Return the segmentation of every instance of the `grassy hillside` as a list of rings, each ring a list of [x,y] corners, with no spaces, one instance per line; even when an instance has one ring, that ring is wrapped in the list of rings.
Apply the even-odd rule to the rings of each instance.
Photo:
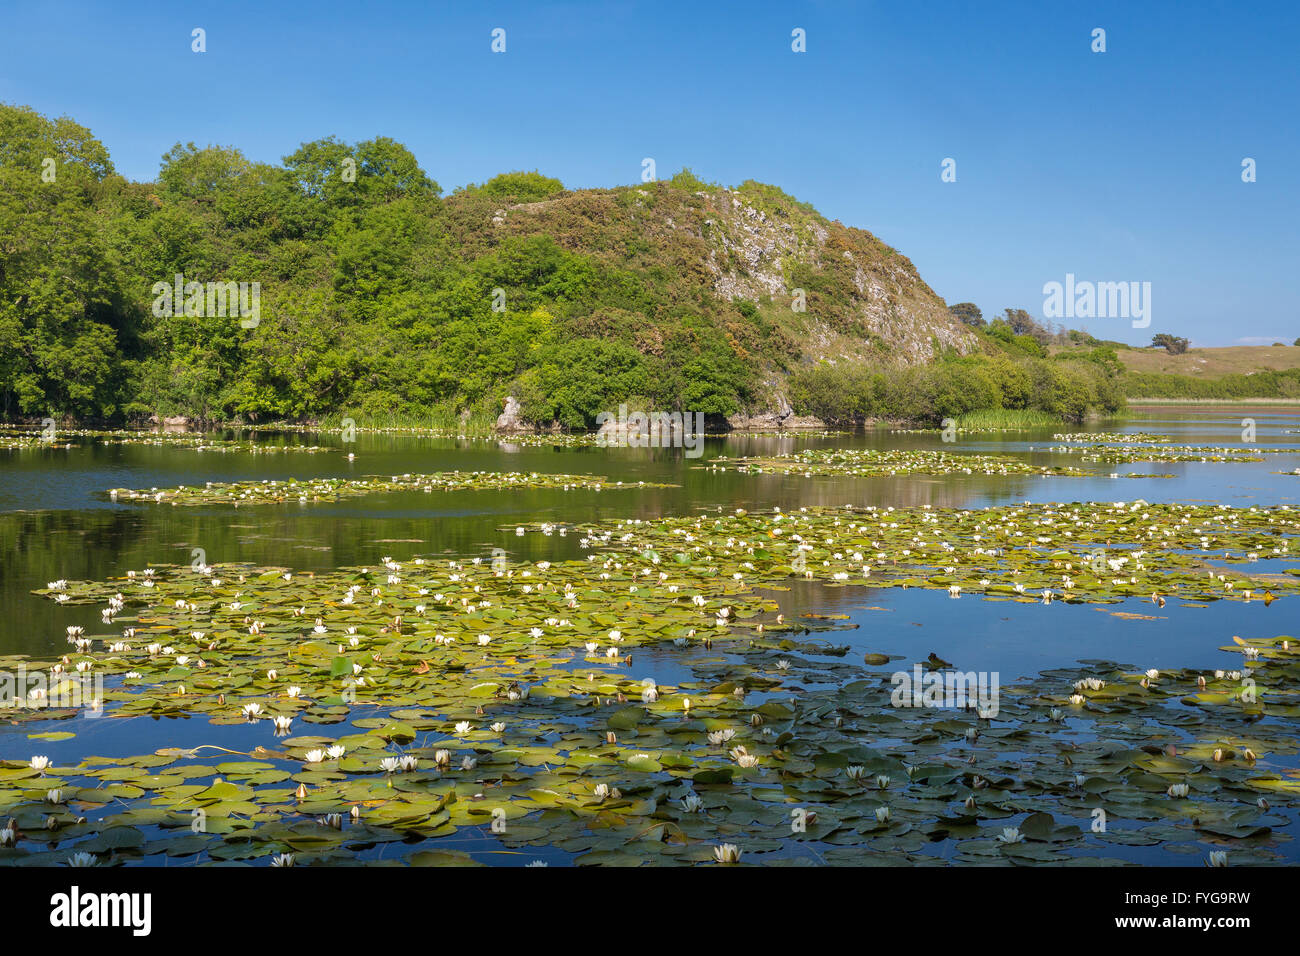
[[[1288,345],[1211,348],[1191,348],[1185,353],[1174,355],[1163,349],[1133,349],[1121,351],[1118,355],[1126,370],[1138,373],[1154,373],[1195,376],[1208,379],[1233,374],[1248,375],[1257,372],[1300,368],[1300,347]]]
[[[1120,384],[1129,398],[1150,398],[1200,400],[1283,399],[1300,401],[1300,346],[1282,346],[1206,348],[1192,348],[1181,354],[1171,354],[1163,349],[1123,349],[1116,354],[1126,370]]]
[[[71,119],[49,120],[28,109],[0,105],[0,407],[4,415],[126,418],[181,415],[211,421],[394,415],[416,418],[495,415],[507,395],[519,396],[526,420],[581,428],[620,402],[717,414],[787,408],[787,380],[791,372],[825,360],[891,370],[976,351],[978,338],[954,320],[906,257],[869,233],[832,221],[774,187],[748,181],[730,190],[682,172],[668,181],[597,190],[574,190],[538,173],[509,173],[446,195],[403,145],[382,137],[352,145],[328,138],[305,144],[279,164],[252,163],[235,148],[177,145],[164,156],[157,182],[136,184],[117,175],[104,145]],[[203,293],[159,315],[158,296],[179,274],[185,283],[259,283],[257,321],[203,312]]]

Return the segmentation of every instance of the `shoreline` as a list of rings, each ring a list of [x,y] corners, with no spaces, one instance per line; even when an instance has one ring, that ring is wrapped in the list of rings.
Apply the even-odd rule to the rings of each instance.
[[[1235,407],[1258,405],[1263,406],[1300,407],[1300,398],[1128,398],[1127,402],[1130,408],[1181,405],[1204,407],[1226,406]]]

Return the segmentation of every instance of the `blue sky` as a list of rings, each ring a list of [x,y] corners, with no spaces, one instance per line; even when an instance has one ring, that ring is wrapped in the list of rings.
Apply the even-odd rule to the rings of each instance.
[[[1300,5],[1173,2],[684,3],[673,0],[621,3],[467,2],[159,3],[3,2],[0,11],[0,100],[76,118],[107,144],[118,170],[133,179],[154,179],[161,154],[177,141],[237,146],[254,160],[274,162],[306,141],[334,133],[350,142],[386,134],[408,145],[445,191],[511,169],[538,169],[576,188],[638,181],[643,157],[653,157],[662,178],[687,165],[704,179],[731,185],[750,178],[775,184],[848,225],[867,228],[911,258],[926,281],[949,302],[971,300],[990,314],[1012,305],[1043,316],[1043,284],[1074,274],[1079,280],[1151,282],[1151,328],[1135,329],[1123,317],[1075,321],[1099,336],[1140,343],[1165,330],[1207,345],[1290,343],[1300,334],[1300,305],[1291,286],[1300,260],[1296,49],[1300,48]],[[194,27],[207,30],[207,53],[190,52]],[[791,30],[806,30],[807,53],[791,52]],[[492,54],[490,32],[506,29],[506,53]],[[1244,157],[1257,161],[1257,182],[1240,180]],[[941,182],[941,162],[956,159],[957,182]],[[1092,30],[1106,29],[1106,53],[1092,53]]]

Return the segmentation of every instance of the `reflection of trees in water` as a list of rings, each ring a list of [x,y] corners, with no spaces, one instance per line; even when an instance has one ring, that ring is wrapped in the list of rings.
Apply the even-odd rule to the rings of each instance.
[[[856,508],[875,507],[913,508],[928,505],[934,508],[955,508],[972,507],[972,502],[996,495],[1005,500],[1021,500],[1036,479],[1026,479],[1009,476],[979,476],[943,477],[915,476],[876,478],[838,478],[766,475],[760,476],[738,476],[753,483],[747,488],[740,484],[732,490],[738,492],[731,506],[767,509],[779,507],[785,510],[796,510],[801,507],[818,507],[841,508],[849,503]]]
[[[856,584],[851,587],[829,587],[822,582],[796,579],[792,578],[778,583],[789,590],[759,590],[760,594],[777,602],[788,623],[800,623],[796,616],[806,612],[822,614],[844,614],[852,616],[852,611],[863,606],[877,603],[877,592],[887,589],[860,586]],[[831,632],[825,632],[832,644],[842,642]],[[823,623],[844,624],[848,621],[833,621]]]

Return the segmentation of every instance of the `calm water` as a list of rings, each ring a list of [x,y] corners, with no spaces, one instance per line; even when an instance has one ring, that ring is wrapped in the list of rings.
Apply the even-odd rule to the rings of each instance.
[[[485,556],[502,547],[515,559],[554,560],[578,556],[577,537],[513,535],[515,524],[536,519],[572,523],[628,517],[650,518],[719,509],[845,505],[969,507],[1020,502],[1145,500],[1250,504],[1300,503],[1300,479],[1272,473],[1300,465],[1297,455],[1270,455],[1263,463],[1083,465],[1102,472],[1173,474],[1173,479],[1043,478],[971,476],[844,479],[714,473],[696,467],[719,455],[768,454],[811,447],[903,447],[985,452],[1025,452],[1037,464],[1078,464],[1077,458],[1040,451],[1053,443],[1051,429],[999,439],[976,435],[945,446],[937,434],[900,434],[882,430],[813,438],[743,437],[707,440],[702,459],[686,459],[680,449],[536,448],[514,443],[358,435],[351,463],[340,453],[245,454],[152,446],[101,445],[0,452],[0,653],[62,654],[67,624],[97,624],[96,607],[63,608],[28,593],[53,579],[99,579],[151,565],[188,564],[197,547],[211,564],[240,561],[316,570],[422,555]],[[1052,607],[949,600],[940,591],[825,589],[811,584],[780,597],[799,608],[848,613],[860,628],[843,636],[866,649],[909,655],[934,651],[961,666],[963,652],[978,651],[983,668],[1023,674],[1088,658],[1107,657],[1144,666],[1209,666],[1228,657],[1215,649],[1229,628],[1297,630],[1291,602],[1224,605],[1194,612],[1167,607],[1158,621],[1114,623],[1095,606]],[[196,508],[115,504],[102,493],[109,487],[149,488],[227,480],[384,475],[454,469],[580,473],[681,485],[665,489],[375,494],[334,504]],[[1168,433],[1180,444],[1240,445],[1242,415],[1255,417],[1259,445],[1300,447],[1300,413],[1257,410],[1147,410],[1105,430]],[[344,447],[337,434],[271,435],[269,441]]]
[[[986,477],[982,476],[840,479],[713,473],[696,467],[719,455],[770,454],[812,447],[892,447],[1024,453],[1038,464],[1079,464],[1077,457],[1042,451],[1053,443],[1049,429],[996,440],[980,435],[945,446],[937,434],[896,434],[881,430],[814,438],[742,437],[707,441],[702,459],[686,459],[681,450],[526,447],[506,440],[488,442],[363,435],[343,453],[249,455],[152,446],[87,444],[0,452],[0,654],[64,653],[69,623],[100,631],[97,605],[64,608],[29,593],[52,579],[100,579],[152,565],[189,564],[196,547],[208,563],[251,562],[307,571],[425,555],[473,558],[503,547],[513,559],[558,560],[580,556],[577,536],[514,535],[514,526],[525,521],[581,522],[735,509],[818,505],[975,507],[1020,502],[1145,500],[1300,505],[1300,479],[1272,473],[1300,466],[1300,454],[1272,456],[1260,464],[1083,464],[1100,472],[1174,474],[1172,479]],[[1241,656],[1217,650],[1234,635],[1300,634],[1295,601],[1212,604],[1205,609],[1131,607],[1155,619],[1121,621],[1109,615],[1122,607],[950,600],[943,591],[825,587],[798,581],[787,591],[771,592],[787,612],[845,613],[852,628],[820,636],[855,649],[901,655],[909,662],[935,652],[961,669],[997,671],[1004,684],[1083,659],[1110,659],[1134,668],[1233,667]],[[103,492],[110,487],[148,488],[226,480],[385,475],[455,469],[576,473],[678,484],[672,489],[375,494],[336,504],[198,508],[115,504]],[[1236,409],[1229,411],[1147,410],[1104,430],[1167,433],[1178,443],[1240,446],[1242,415],[1256,418],[1259,445],[1300,447],[1300,412]],[[78,721],[76,738],[41,745],[56,763],[75,763],[82,755],[125,756],[193,742],[193,721]],[[691,676],[680,650],[646,647],[637,652],[637,673],[671,685]],[[266,742],[264,727],[207,727],[204,740],[239,750]],[[494,839],[472,827],[438,843],[501,862]],[[0,756],[28,758],[28,726],[0,728]],[[1143,863],[1185,863],[1159,848],[1106,848],[1105,854]],[[267,441],[344,447],[337,434],[271,435]],[[550,846],[528,854],[561,864],[571,855]],[[945,840],[925,852],[946,857],[953,845]],[[1296,863],[1295,844],[1284,843],[1278,853]],[[363,856],[384,856],[383,844]]]

